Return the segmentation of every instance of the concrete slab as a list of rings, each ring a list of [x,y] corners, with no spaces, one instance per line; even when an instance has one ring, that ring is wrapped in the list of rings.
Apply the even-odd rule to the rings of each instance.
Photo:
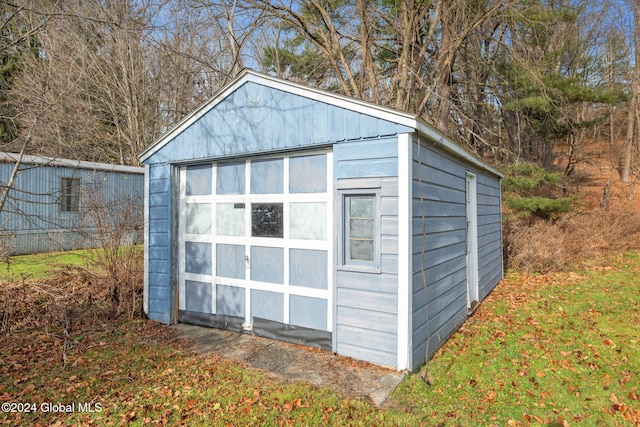
[[[391,393],[404,377],[405,373],[333,354],[319,349],[282,342],[236,332],[185,324],[171,326],[183,337],[191,341],[196,352],[201,353],[213,352],[225,358],[240,361],[254,368],[264,370],[284,379],[296,381],[305,381],[317,386],[328,387],[347,397],[364,398],[379,406],[383,404]]]

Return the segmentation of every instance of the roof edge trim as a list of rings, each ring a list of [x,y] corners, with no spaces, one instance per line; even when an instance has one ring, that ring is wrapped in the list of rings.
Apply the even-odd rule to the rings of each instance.
[[[144,167],[139,167],[84,161],[29,155],[23,155],[21,164],[29,164],[56,167],[66,167],[78,169],[97,170],[111,172],[118,172],[138,174],[144,174]],[[12,153],[0,152],[0,163],[16,163],[20,155],[17,153]]]
[[[416,120],[416,128],[418,132],[425,136],[430,140],[458,157],[500,178],[504,178],[504,176],[501,172],[485,163],[476,156],[458,144],[454,142],[439,131],[430,126],[422,120]]]

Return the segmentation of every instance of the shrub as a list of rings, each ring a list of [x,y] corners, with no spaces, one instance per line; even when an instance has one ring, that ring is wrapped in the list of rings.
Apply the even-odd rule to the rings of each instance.
[[[548,172],[543,167],[528,163],[518,163],[505,168],[506,176],[502,182],[504,206],[512,211],[506,214],[512,213],[518,216],[528,217],[532,215],[546,220],[556,221],[561,214],[570,212],[575,206],[577,199],[572,197],[559,197],[555,194],[560,187],[561,175],[557,173]]]
[[[557,199],[548,198],[537,196],[529,197],[513,197],[505,198],[505,206],[526,216],[533,215],[546,220],[556,220],[561,213],[567,213],[571,211],[574,205],[574,199],[566,197]]]

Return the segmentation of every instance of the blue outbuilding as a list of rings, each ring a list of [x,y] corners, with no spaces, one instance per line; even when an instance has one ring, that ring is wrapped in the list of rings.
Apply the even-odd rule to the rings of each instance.
[[[460,147],[414,115],[327,92],[247,70],[140,155],[146,169],[145,202],[145,310],[151,319],[168,324],[182,322],[239,331],[320,347],[338,354],[400,369],[415,370],[441,346],[503,277],[501,226],[500,173]]]

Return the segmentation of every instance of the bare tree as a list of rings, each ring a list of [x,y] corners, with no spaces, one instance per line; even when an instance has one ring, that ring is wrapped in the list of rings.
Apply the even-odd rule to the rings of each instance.
[[[640,103],[639,98],[640,62],[640,0],[630,0],[633,11],[633,33],[632,38],[633,42],[634,59],[630,74],[630,98],[628,107],[627,130],[627,134],[621,173],[621,182],[628,182],[631,174],[633,154],[635,150],[639,147]]]

